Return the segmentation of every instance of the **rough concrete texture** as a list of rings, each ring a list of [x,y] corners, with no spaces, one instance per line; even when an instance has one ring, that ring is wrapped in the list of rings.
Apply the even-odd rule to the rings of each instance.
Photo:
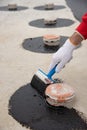
[[[58,5],[63,6],[67,7],[66,8],[58,10],[53,10],[49,12],[45,11],[35,10],[34,8],[38,6],[44,5],[46,2],[50,2],[50,0],[45,0],[47,1],[41,0],[40,1],[34,0],[26,0],[28,1],[22,0],[2,0],[4,1],[0,1],[0,6],[7,6],[9,2],[10,3],[16,3],[20,6],[29,7],[29,9],[18,11],[0,11],[0,130],[26,130],[26,128],[21,126],[21,125],[8,114],[8,106],[9,100],[13,93],[17,90],[22,86],[30,82],[33,75],[34,75],[38,68],[40,68],[47,72],[50,61],[52,57],[52,54],[42,54],[29,51],[25,50],[22,46],[23,40],[28,38],[35,37],[39,37],[48,33],[61,35],[67,37],[71,35],[74,31],[75,27],[79,24],[79,22],[72,11],[71,6],[72,5],[68,6],[66,1],[64,0],[55,0],[51,1]],[[78,49],[74,51],[72,61],[68,64],[66,66],[59,74],[55,74],[54,78],[55,77],[58,77],[62,79],[67,83],[74,87],[76,94],[76,101],[74,107],[76,109],[84,113],[86,117],[87,115],[87,100],[86,102],[87,94],[87,45],[87,41],[83,41],[82,46]],[[28,23],[37,19],[41,19],[48,16],[52,16],[60,18],[73,20],[75,22],[70,26],[58,28],[41,28],[30,26]],[[81,1],[81,9],[82,11],[85,6],[85,2],[83,0],[83,4]],[[78,0],[79,4],[80,6],[80,0],[79,2]],[[77,9],[75,8],[74,12]],[[76,7],[79,8],[79,6]],[[75,7],[74,5],[73,8]]]
[[[83,114],[78,112],[73,108],[69,109],[64,107],[54,107],[50,105],[44,100],[43,96],[40,95],[41,92],[36,91],[30,84],[26,84],[17,90],[11,97],[9,101],[9,114],[18,122],[23,126],[27,128],[31,128],[33,130],[86,130],[87,128],[87,123],[85,119],[85,118],[81,117],[83,116]],[[43,91],[45,90],[40,90],[39,88],[39,91]]]

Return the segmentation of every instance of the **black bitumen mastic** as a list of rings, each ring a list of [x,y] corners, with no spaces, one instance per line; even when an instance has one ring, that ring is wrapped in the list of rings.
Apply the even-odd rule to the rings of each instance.
[[[57,19],[57,23],[52,25],[45,25],[44,23],[44,19],[46,18],[41,18],[43,19],[37,19],[30,22],[29,23],[30,26],[32,26],[40,28],[51,28],[49,29],[54,28],[67,27],[72,25],[73,23],[74,25],[74,21],[70,19],[63,18],[59,18]]]
[[[45,9],[45,6],[43,5],[35,7],[34,8],[34,9],[44,11],[51,11],[63,9],[66,7],[62,5],[54,5],[54,8],[52,9]]]
[[[70,109],[63,107],[57,107],[56,109],[52,109],[54,108],[48,106],[44,98],[32,87],[30,83],[27,84],[19,88],[11,97],[9,101],[8,110],[10,115],[23,126],[27,128],[31,128],[33,130],[87,130],[87,125],[85,116],[83,116],[83,114],[75,110],[74,108]]]
[[[0,11],[8,11],[13,12],[13,11],[17,12],[15,11],[20,11],[28,9],[28,7],[22,6],[17,6],[17,9],[11,9],[9,10],[8,7],[9,6],[0,6]]]
[[[23,48],[29,51],[35,52],[38,53],[54,53],[55,52],[63,45],[67,38],[66,36],[61,36],[61,38],[59,42],[61,43],[57,46],[52,46],[52,47],[44,45],[43,38],[44,37],[40,37],[30,38],[24,39],[23,43],[22,44]]]

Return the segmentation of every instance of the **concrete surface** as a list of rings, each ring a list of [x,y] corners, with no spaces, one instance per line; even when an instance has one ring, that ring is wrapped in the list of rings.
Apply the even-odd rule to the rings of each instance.
[[[56,4],[65,6],[66,8],[60,10],[56,10],[48,12],[44,11],[36,10],[33,8],[37,6],[43,5],[47,2],[49,2],[49,0],[48,0],[44,2],[44,0],[36,1],[38,0],[29,1],[31,0],[24,1],[26,0],[15,0],[15,2],[12,0],[2,0],[4,1],[0,1],[0,6],[5,6],[9,3],[16,3],[21,6],[29,7],[28,9],[19,11],[12,12],[6,11],[0,11],[0,130],[26,130],[26,128],[21,126],[18,122],[13,119],[8,113],[8,103],[11,95],[18,89],[23,85],[28,83],[30,82],[33,75],[34,75],[38,68],[40,68],[47,72],[50,61],[52,57],[52,54],[43,54],[31,52],[24,49],[23,50],[22,44],[24,39],[31,37],[38,37],[48,33],[52,33],[64,36],[69,36],[73,33],[75,28],[79,23],[79,22],[74,16],[72,10],[68,6],[65,0],[50,0]],[[82,46],[74,52],[72,61],[68,64],[66,66],[60,73],[55,75],[55,77],[58,77],[62,79],[67,83],[74,87],[76,93],[76,97],[75,108],[80,111],[87,115],[87,100],[86,102],[87,94],[87,45],[86,43],[87,41],[83,41]],[[36,19],[40,19],[49,16],[57,16],[60,18],[67,18],[72,20],[75,21],[74,24],[68,27],[54,28],[44,28],[40,28],[29,26],[29,22]]]

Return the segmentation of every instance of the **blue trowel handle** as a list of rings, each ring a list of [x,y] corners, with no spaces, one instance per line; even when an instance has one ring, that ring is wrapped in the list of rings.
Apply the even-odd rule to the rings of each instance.
[[[55,70],[57,65],[55,65],[53,69],[47,74],[47,77],[51,79],[53,75],[54,75],[56,71]]]

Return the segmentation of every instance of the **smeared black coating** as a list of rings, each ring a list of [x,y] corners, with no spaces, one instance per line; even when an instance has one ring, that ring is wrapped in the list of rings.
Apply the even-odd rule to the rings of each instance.
[[[46,103],[46,102],[42,96],[35,90],[37,89],[31,88],[33,87],[29,84],[26,84],[16,91],[11,97],[9,101],[9,113],[15,120],[19,122],[22,126],[29,127],[33,130],[87,130],[87,124],[84,116],[84,119],[81,118],[79,114],[76,110],[72,108],[72,109],[65,108],[63,107],[59,107],[55,109],[50,108]]]
[[[68,37],[62,36],[61,37],[61,38],[59,42],[61,43],[57,46],[48,46],[44,45],[43,40],[43,38],[42,37],[38,37],[25,39],[24,40],[22,44],[23,48],[30,51],[40,53],[53,53],[57,51],[64,43]]]
[[[43,5],[41,6],[34,7],[34,9],[44,11],[48,11],[57,10],[64,9],[66,7],[62,5],[54,5],[54,8],[52,9],[45,9],[45,7]]]
[[[74,21],[70,19],[63,18],[59,18],[57,19],[57,23],[54,25],[55,24],[51,25],[45,25],[44,22],[44,18],[42,19],[37,19],[30,22],[29,23],[30,26],[32,26],[40,28],[51,28],[49,29],[53,28],[57,28],[70,26],[75,23],[74,22]]]
[[[20,11],[28,9],[28,7],[22,6],[17,6],[17,9],[8,9],[8,6],[0,6],[0,11],[10,11],[11,12],[16,11]]]

